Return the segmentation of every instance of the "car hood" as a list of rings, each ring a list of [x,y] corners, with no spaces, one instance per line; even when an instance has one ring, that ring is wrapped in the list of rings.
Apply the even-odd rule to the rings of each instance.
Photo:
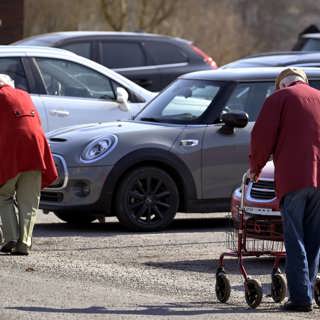
[[[264,166],[262,170],[259,178],[262,179],[268,179],[273,180],[274,178],[274,165],[273,161],[268,161],[266,165]]]
[[[112,165],[124,156],[132,152],[143,149],[152,148],[167,150],[171,148],[179,135],[185,127],[184,125],[177,125],[142,122],[138,121],[116,121],[118,122],[95,123],[69,127],[60,129],[46,133],[52,152],[61,156],[66,160],[68,166],[82,166],[87,165],[80,161],[81,154],[86,146],[95,139],[113,135],[117,136],[117,143],[114,149],[105,157],[93,163],[92,165]]]
[[[90,140],[101,136],[105,136],[109,134],[122,134],[128,132],[157,131],[162,129],[166,130],[167,127],[172,127],[172,125],[161,124],[155,123],[149,123],[137,121],[116,121],[114,122],[93,123],[71,126],[67,127],[48,132],[47,137],[49,141],[62,140],[66,141],[78,139],[79,140],[83,138],[86,140]]]

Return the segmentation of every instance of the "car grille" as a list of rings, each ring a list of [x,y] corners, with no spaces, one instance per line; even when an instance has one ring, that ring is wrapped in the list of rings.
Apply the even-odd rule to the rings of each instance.
[[[54,162],[58,173],[58,177],[57,178],[47,189],[54,189],[63,188],[65,185],[67,177],[66,166],[64,161],[62,157],[61,156],[53,155]]]
[[[252,183],[250,194],[251,198],[255,199],[264,200],[271,200],[275,198],[276,197],[275,192],[275,190],[274,181],[266,180],[259,180],[258,182]]]

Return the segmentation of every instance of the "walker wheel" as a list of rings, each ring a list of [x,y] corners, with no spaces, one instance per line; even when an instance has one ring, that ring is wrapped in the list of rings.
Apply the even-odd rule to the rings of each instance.
[[[315,282],[314,289],[314,298],[317,305],[320,306],[320,277],[317,277]]]
[[[257,280],[248,278],[246,282],[245,283],[245,298],[248,305],[252,308],[256,308],[261,303],[263,294],[262,290],[262,286],[260,282]]]
[[[228,300],[230,296],[231,290],[230,282],[225,273],[226,272],[220,272],[216,274],[216,279],[215,290],[217,299],[222,303],[226,303]]]
[[[274,301],[274,302],[279,303],[285,299],[287,291],[287,283],[286,279],[284,275],[280,273],[277,273],[272,275],[271,290],[271,295]]]

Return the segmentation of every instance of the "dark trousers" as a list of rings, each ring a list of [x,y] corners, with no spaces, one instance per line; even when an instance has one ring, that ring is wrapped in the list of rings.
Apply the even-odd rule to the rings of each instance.
[[[314,286],[319,267],[320,251],[320,188],[306,188],[298,191],[289,193],[283,197],[281,208],[283,220],[285,244],[287,256],[286,261],[286,273],[288,284],[289,294],[289,298],[293,303],[303,305],[312,303]]]

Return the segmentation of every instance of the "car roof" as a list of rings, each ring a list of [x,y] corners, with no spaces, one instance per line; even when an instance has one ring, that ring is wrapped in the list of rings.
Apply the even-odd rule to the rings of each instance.
[[[320,63],[320,52],[293,51],[289,52],[271,53],[265,53],[246,57],[232,62],[221,67],[224,68],[259,66],[263,67],[274,66],[274,67],[279,66],[286,66],[298,64],[300,65],[304,63]]]
[[[55,58],[74,61],[72,62],[80,63],[99,72],[106,74],[114,80],[119,82],[119,83],[127,86],[133,90],[142,94],[145,98],[146,96],[150,97],[155,94],[151,92],[138,85],[120,74],[104,66],[86,58],[78,55],[70,51],[62,49],[50,47],[32,46],[22,46],[0,45],[0,57],[29,57],[27,56],[36,57]]]
[[[263,68],[258,67],[256,68],[240,68],[220,69],[201,71],[186,74],[179,77],[180,79],[201,80],[229,81],[245,81],[268,80],[274,80],[277,75],[285,68],[283,67],[268,67]],[[313,78],[320,78],[320,68],[312,67],[305,67],[301,69],[304,69],[308,77]]]
[[[306,38],[311,38],[320,39],[320,33],[309,33],[301,35],[301,37]]]
[[[53,54],[68,56],[73,56],[71,57],[77,56],[76,54],[70,51],[62,49],[49,47],[33,46],[18,46],[4,45],[0,45],[0,55],[1,53],[10,54],[31,54],[35,55],[40,54],[38,55],[45,54],[49,54],[55,55]]]
[[[123,32],[101,31],[66,31],[62,32],[58,32],[41,34],[33,36],[20,40],[11,44],[15,45],[33,44],[41,45],[39,44],[48,45],[53,45],[68,39],[81,39],[95,37],[126,38],[132,38],[159,39],[176,40],[185,43],[191,43],[191,41],[185,39],[163,35],[157,34],[148,33],[140,32]]]

